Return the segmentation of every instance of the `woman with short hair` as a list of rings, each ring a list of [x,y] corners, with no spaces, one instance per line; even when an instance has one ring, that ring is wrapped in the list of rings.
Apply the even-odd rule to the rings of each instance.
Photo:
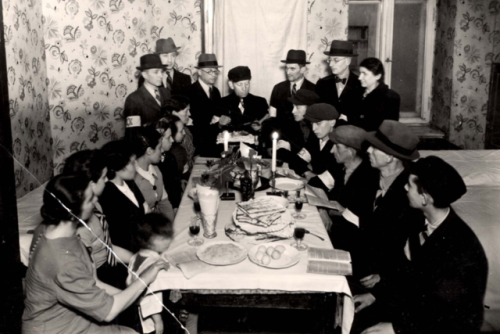
[[[376,58],[366,58],[360,64],[360,73],[359,78],[362,87],[358,94],[358,102],[356,108],[349,115],[348,122],[367,131],[376,131],[385,119],[399,121],[400,103],[400,97],[398,93],[391,89],[384,83],[385,71],[382,62]]]
[[[79,225],[89,219],[93,212],[96,199],[90,184],[84,177],[62,175],[58,175],[47,184],[43,199],[43,205],[41,212],[46,228],[43,235],[39,238],[30,255],[30,261],[25,281],[26,287],[25,309],[23,315],[22,334],[37,333],[135,333],[133,329],[103,323],[112,321],[115,317],[134,302],[143,292],[146,286],[154,281],[159,271],[168,268],[168,264],[162,261],[157,262],[141,275],[141,279],[122,291],[110,286],[95,279],[95,269],[89,252],[77,236],[76,232]]]

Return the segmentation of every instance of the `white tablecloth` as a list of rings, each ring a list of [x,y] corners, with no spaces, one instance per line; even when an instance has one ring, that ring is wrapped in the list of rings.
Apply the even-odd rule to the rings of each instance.
[[[276,270],[261,267],[251,262],[248,258],[237,264],[229,266],[220,266],[187,280],[178,268],[172,268],[167,271],[160,272],[157,279],[150,287],[155,291],[170,289],[195,290],[201,289],[212,290],[233,290],[236,294],[240,290],[273,290],[291,292],[332,292],[345,294],[344,298],[343,321],[343,333],[348,334],[354,314],[354,307],[351,297],[351,293],[345,277],[313,274],[306,273],[307,261],[307,252],[302,252],[300,263],[289,268]],[[191,248],[187,243],[190,237],[189,230],[190,218],[194,216],[193,202],[187,195],[188,191],[192,186],[192,178],[201,175],[202,171],[207,169],[204,163],[205,159],[199,158],[194,166],[193,171],[174,222],[174,239],[166,254],[176,253]],[[305,235],[303,242],[313,247],[333,248],[316,207],[305,204],[301,211],[307,215],[307,219],[296,221],[297,226],[306,228],[312,232],[321,236],[326,240],[322,241],[309,233]],[[217,224],[217,237],[210,240],[205,239],[205,243],[215,240],[231,240],[225,235],[224,226],[232,221],[231,215],[236,206],[234,201],[220,201]],[[275,242],[275,244],[290,244],[294,239]],[[236,195],[236,201],[241,201],[241,197],[238,191],[233,191]],[[266,191],[255,194],[257,196],[264,196]],[[290,205],[288,209],[292,214],[294,208]],[[249,249],[254,245],[244,245]]]

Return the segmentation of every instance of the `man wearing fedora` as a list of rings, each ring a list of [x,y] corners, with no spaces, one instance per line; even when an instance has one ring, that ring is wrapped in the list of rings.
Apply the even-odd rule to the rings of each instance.
[[[224,111],[224,114],[230,117],[231,121],[230,125],[233,130],[245,130],[256,134],[260,131],[262,122],[268,117],[268,106],[267,102],[263,97],[259,97],[249,93],[251,82],[251,70],[246,66],[238,66],[228,71],[228,84],[233,92],[221,99],[221,107]]]
[[[366,139],[370,145],[367,152],[371,166],[379,171],[379,187],[376,193],[372,213],[360,218],[361,247],[353,253],[353,267],[354,275],[365,288],[372,288],[380,279],[380,275],[391,268],[394,264],[392,260],[396,254],[400,254],[408,237],[409,230],[420,215],[419,211],[411,207],[406,194],[405,186],[408,180],[409,170],[405,167],[411,161],[419,158],[417,147],[419,139],[408,127],[401,123],[391,120],[385,120],[376,132],[367,132]]]
[[[162,78],[163,85],[170,93],[172,95],[180,95],[187,96],[191,83],[191,77],[179,71],[175,68],[176,64],[177,51],[182,48],[176,46],[172,38],[165,39],[158,39],[156,42],[156,46],[155,53],[159,55],[162,63],[165,67],[165,71]]]
[[[332,226],[329,231],[330,238],[335,248],[349,251],[356,248],[359,241],[359,218],[373,213],[373,204],[379,184],[379,171],[372,167],[366,153],[367,146],[365,141],[366,131],[353,125],[341,125],[328,135],[334,144],[331,152],[334,156],[337,163],[341,165],[340,171],[336,175],[334,187],[331,191],[327,192],[329,199],[333,201],[339,210],[331,213]]]
[[[161,108],[170,96],[169,92],[162,87],[162,73],[165,66],[162,64],[159,56],[155,54],[147,54],[140,57],[140,66],[136,68],[140,71],[140,75],[144,78],[144,83],[134,92],[129,95],[126,99],[124,109],[124,115],[125,119],[131,116],[140,116],[142,125],[148,123],[158,121],[162,116]]]
[[[227,115],[221,115],[220,103],[221,101],[221,95],[218,89],[214,85],[220,72],[219,70],[222,66],[218,64],[215,54],[200,54],[198,61],[198,80],[191,85],[188,95],[190,102],[190,112],[193,120],[194,132],[194,143],[199,155],[208,157],[220,156],[217,148],[216,139],[221,127],[229,124],[231,120]]]
[[[288,98],[293,105],[292,115],[294,119],[294,123],[291,123],[289,127],[282,129],[280,139],[277,144],[278,149],[277,154],[278,159],[288,163],[291,159],[291,155],[295,155],[304,148],[311,135],[314,136],[311,123],[307,120],[304,117],[307,111],[308,107],[319,102],[319,97],[312,91],[300,88],[294,96]]]
[[[318,103],[310,106],[307,110],[304,118],[312,124],[312,133],[306,144],[297,154],[292,156],[289,162],[289,166],[299,175],[303,175],[309,182],[313,186],[323,185],[328,190],[333,188],[335,181],[335,177],[338,172],[339,165],[336,163],[334,158],[330,153],[334,144],[329,139],[329,135],[333,130],[339,115],[333,106],[323,103]]]
[[[358,302],[358,311],[374,303],[357,315],[368,320],[368,313],[372,316],[371,322],[363,333],[404,333],[457,334],[480,333],[483,316],[483,303],[488,273],[488,263],[482,245],[473,231],[454,211],[450,205],[464,195],[467,190],[463,179],[453,167],[438,157],[430,156],[411,164],[408,182],[406,186],[408,199],[411,207],[423,213],[421,223],[412,229],[404,247],[403,265],[389,275],[384,275],[372,292],[354,297]]]
[[[341,115],[341,119],[346,121],[349,116],[350,111],[354,108],[357,102],[357,91],[362,87],[357,75],[352,72],[349,68],[352,58],[358,56],[354,53],[352,43],[348,41],[334,40],[331,44],[329,51],[323,53],[328,56],[327,61],[333,74],[319,80],[316,84],[316,92],[319,96],[322,102],[333,105]]]

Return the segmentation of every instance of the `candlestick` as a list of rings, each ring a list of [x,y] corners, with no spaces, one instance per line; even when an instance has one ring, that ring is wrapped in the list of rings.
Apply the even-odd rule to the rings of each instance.
[[[278,134],[277,132],[274,132],[272,136],[273,137],[272,146],[272,162],[271,171],[274,172],[276,171],[276,158],[277,152],[276,148],[277,144]]]
[[[229,135],[228,131],[224,131],[224,151],[228,151],[228,147]]]

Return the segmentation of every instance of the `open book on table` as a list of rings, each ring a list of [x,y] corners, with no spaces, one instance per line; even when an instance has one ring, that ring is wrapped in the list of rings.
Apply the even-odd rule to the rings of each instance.
[[[331,275],[341,275],[345,276],[352,275],[351,257],[349,252],[341,250],[318,248],[312,247],[308,249],[308,258],[307,273]]]
[[[338,205],[337,207],[337,202],[333,201],[329,201],[328,197],[323,189],[310,186],[311,185],[306,185],[304,192],[307,198],[309,204],[314,206],[327,208],[339,211]]]

